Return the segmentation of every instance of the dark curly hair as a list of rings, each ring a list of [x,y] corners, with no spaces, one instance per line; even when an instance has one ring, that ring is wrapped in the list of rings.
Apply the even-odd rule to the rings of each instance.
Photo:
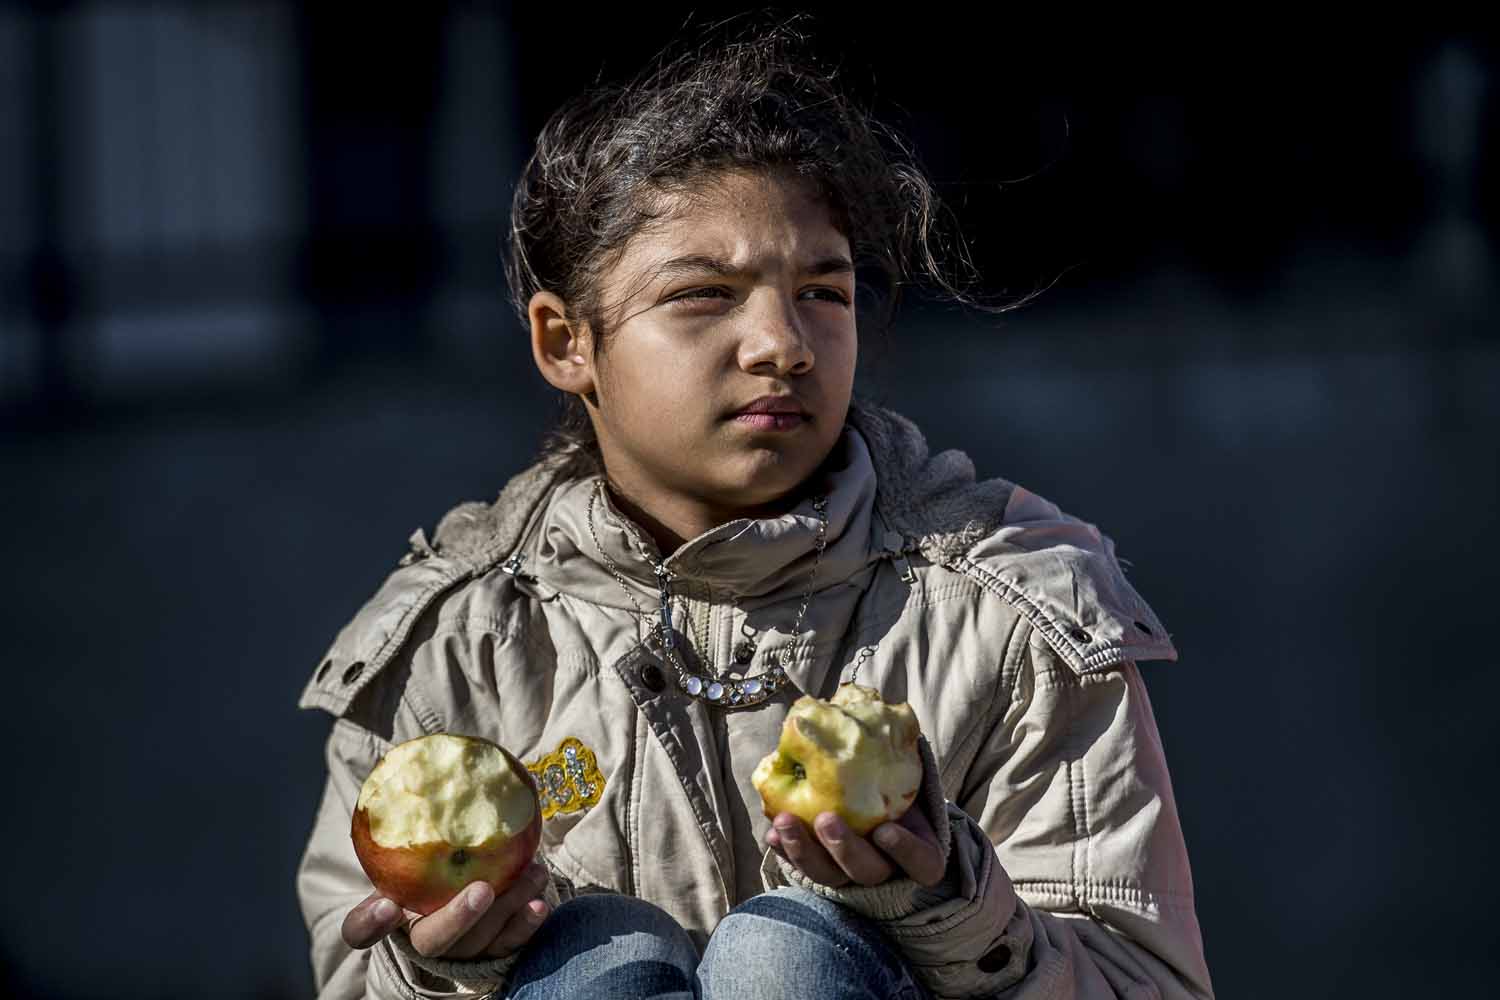
[[[730,21],[711,28],[673,57],[670,47],[632,82],[588,90],[559,108],[543,128],[514,192],[505,269],[513,304],[525,325],[531,296],[542,289],[556,293],[595,334],[595,349],[608,333],[599,282],[631,237],[663,217],[665,198],[725,170],[774,171],[812,183],[852,248],[866,316],[881,330],[888,327],[904,287],[925,284],[946,298],[977,305],[968,291],[976,276],[956,229],[947,225],[933,186],[906,143],[854,103],[814,53],[798,17],[763,26]],[[585,410],[576,398],[564,395],[564,415],[543,450],[574,448],[597,457],[597,445]],[[951,260],[962,277],[951,275],[944,260]]]

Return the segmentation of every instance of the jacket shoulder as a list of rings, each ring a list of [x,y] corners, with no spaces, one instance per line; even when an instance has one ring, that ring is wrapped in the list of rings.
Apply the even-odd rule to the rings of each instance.
[[[403,647],[424,611],[447,592],[472,575],[466,565],[435,554],[401,566],[387,576],[383,583],[339,632],[307,682],[297,705],[301,708],[320,708],[336,716],[344,716],[357,695],[372,683]]]
[[[1177,660],[1177,652],[1162,621],[1126,578],[1111,539],[1092,524],[1061,512],[1055,505],[1021,487],[1012,485],[998,526],[961,553],[948,556],[943,564],[974,579],[981,587],[1014,607],[1074,671],[1081,674],[1103,671],[1130,661]]]
[[[453,507],[439,522],[432,543],[421,528],[409,536],[410,551],[337,636],[307,682],[297,705],[302,708],[320,708],[338,717],[345,714],[356,697],[387,667],[408,642],[420,617],[447,593],[501,565],[521,544],[531,522],[558,479],[572,471],[571,457],[565,454],[536,464],[512,479],[493,503],[471,502]]]
[[[865,438],[877,471],[877,513],[892,530],[895,548],[919,552],[931,562],[967,576],[1021,613],[1077,673],[1100,671],[1128,661],[1176,658],[1177,654],[1161,621],[1126,579],[1112,541],[1095,526],[1063,512],[1046,500],[1005,479],[978,480],[971,459],[955,450],[931,453],[920,430],[906,417],[860,403],[851,409],[850,424]]]

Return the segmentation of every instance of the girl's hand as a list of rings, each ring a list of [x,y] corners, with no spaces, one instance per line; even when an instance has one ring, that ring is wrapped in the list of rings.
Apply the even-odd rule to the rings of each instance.
[[[777,850],[814,882],[836,888],[852,883],[867,886],[877,885],[902,874],[925,886],[937,885],[944,876],[944,865],[936,836],[921,810],[912,807],[896,821],[883,823],[872,830],[868,839],[855,834],[834,812],[818,814],[812,832],[802,820],[789,813],[778,814],[766,836],[767,845]]]
[[[544,866],[534,861],[521,877],[497,897],[485,882],[474,882],[442,908],[425,916],[406,910],[375,892],[355,906],[341,925],[343,940],[352,948],[361,949],[371,947],[396,928],[406,926],[415,950],[424,957],[458,959],[506,957],[523,948],[548,914],[548,904],[539,897],[547,885],[548,873]]]

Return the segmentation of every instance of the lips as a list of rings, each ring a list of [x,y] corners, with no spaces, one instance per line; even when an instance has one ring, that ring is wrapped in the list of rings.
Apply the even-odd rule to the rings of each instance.
[[[793,397],[785,395],[778,396],[772,395],[758,398],[734,413],[731,417],[735,422],[757,430],[790,430],[802,425],[810,419],[805,409]]]
[[[806,416],[806,410],[791,396],[781,396],[769,395],[758,398],[736,412],[736,416],[751,414],[790,414]]]

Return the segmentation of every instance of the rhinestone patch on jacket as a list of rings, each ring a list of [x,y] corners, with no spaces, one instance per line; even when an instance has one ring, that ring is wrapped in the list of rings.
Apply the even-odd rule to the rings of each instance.
[[[553,751],[526,766],[536,780],[543,819],[547,820],[560,813],[565,814],[581,811],[599,803],[606,781],[598,767],[596,754],[575,737],[568,737]]]

